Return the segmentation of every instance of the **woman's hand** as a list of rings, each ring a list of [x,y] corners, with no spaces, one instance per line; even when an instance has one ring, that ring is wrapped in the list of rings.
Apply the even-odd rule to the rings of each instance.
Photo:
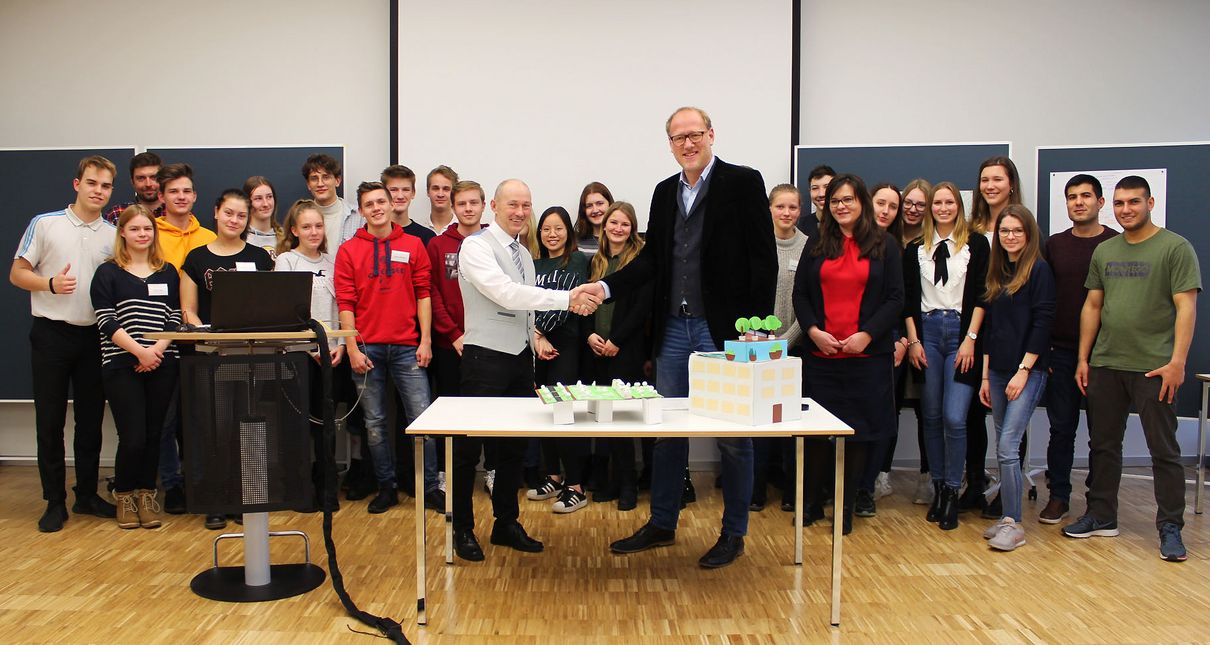
[[[827,356],[833,355],[842,350],[842,344],[833,335],[813,325],[808,331],[808,336],[816,345],[820,352]]]
[[[619,349],[616,345],[613,344],[611,340],[606,340],[603,347],[603,355],[607,357],[614,357],[618,355]]]
[[[335,349],[331,350],[330,355],[331,367],[337,367],[344,357],[345,349],[344,344],[338,344]]]
[[[901,338],[895,342],[895,347],[893,355],[894,357],[894,366],[898,368],[901,364],[907,353],[906,346],[907,348],[907,342],[906,338]]]
[[[595,355],[601,356],[605,356],[604,352],[605,348],[605,341],[598,333],[591,333],[587,340],[588,345]]]
[[[534,348],[536,355],[539,360],[551,360],[558,356],[558,352],[545,336],[536,336]]]
[[[928,366],[926,354],[920,341],[909,342],[909,348],[907,353],[912,366],[918,370],[924,371]]]
[[[954,366],[957,371],[964,373],[970,370],[974,363],[975,347],[975,340],[967,337],[959,346],[954,362]]]
[[[985,376],[982,380],[978,394],[980,402],[987,408],[991,408],[990,391],[990,385],[988,380]]]
[[[868,332],[860,331],[841,341],[841,346],[840,351],[850,354],[860,354],[867,348],[872,339]]]
[[[162,352],[157,352],[154,347],[143,347],[134,354],[138,361],[140,370],[135,371],[150,372],[158,368],[162,360]]]
[[[1027,383],[1029,376],[1029,372],[1020,368],[1006,386],[1005,391],[1008,401],[1015,401],[1020,395]]]

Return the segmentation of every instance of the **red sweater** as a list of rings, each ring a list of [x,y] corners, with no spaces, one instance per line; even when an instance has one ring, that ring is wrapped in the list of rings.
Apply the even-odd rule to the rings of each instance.
[[[455,221],[443,232],[429,241],[427,250],[432,269],[432,297],[434,345],[446,348],[452,348],[452,342],[465,333],[464,318],[464,309],[457,271],[458,253],[464,237],[459,231]]]
[[[419,238],[405,233],[396,225],[392,224],[391,232],[385,239],[377,239],[363,227],[358,229],[355,235],[339,247],[336,257],[334,280],[339,311],[352,311],[356,317],[356,327],[364,343],[418,346],[420,340],[417,319],[417,302],[430,296],[430,260]]]

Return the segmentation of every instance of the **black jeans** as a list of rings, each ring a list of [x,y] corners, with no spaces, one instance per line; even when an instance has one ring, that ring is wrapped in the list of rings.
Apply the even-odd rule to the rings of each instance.
[[[1160,377],[1146,378],[1143,373],[1094,367],[1090,369],[1087,390],[1090,413],[1090,467],[1087,497],[1087,513],[1101,521],[1116,521],[1122,466],[1122,444],[1129,411],[1132,406],[1139,416],[1152,461],[1154,493],[1157,505],[1156,525],[1171,522],[1182,528],[1185,505],[1184,469],[1180,463],[1180,447],[1176,437],[1177,424],[1174,404],[1158,400],[1161,384]]]
[[[1074,379],[1077,357],[1075,350],[1052,347],[1049,355],[1050,373],[1045,394],[1045,404],[1050,426],[1050,434],[1047,453],[1047,470],[1051,497],[1068,503],[1072,492],[1071,471],[1073,466],[1074,446],[1079,420],[1080,407],[1085,399]]]
[[[128,492],[138,489],[155,489],[159,461],[161,432],[178,379],[179,367],[177,359],[168,359],[152,372],[138,373],[133,367],[104,370],[104,389],[118,433],[118,444],[115,462],[115,491]]]
[[[481,452],[489,443],[494,449],[496,478],[492,496],[493,511],[497,525],[502,526],[517,522],[519,514],[518,492],[522,479],[522,462],[528,440],[521,438],[454,437],[453,509],[454,530],[474,530],[474,516],[472,495],[475,471]],[[465,345],[461,363],[461,388],[463,396],[499,396],[530,397],[534,395],[533,355],[528,347],[519,354],[513,355],[478,346]]]
[[[61,502],[66,500],[66,473],[64,432],[69,385],[72,395],[75,424],[73,444],[77,494],[85,496],[95,494],[97,488],[99,459],[102,441],[101,428],[105,404],[101,373],[101,356],[97,326],[78,326],[34,316],[30,334],[32,378],[35,408],[38,465],[44,500]]]

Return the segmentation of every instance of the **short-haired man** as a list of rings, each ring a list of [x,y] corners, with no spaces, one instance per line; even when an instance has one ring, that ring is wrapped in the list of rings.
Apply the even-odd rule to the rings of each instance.
[[[535,356],[550,358],[554,350],[547,340],[534,332],[534,310],[568,309],[585,315],[595,310],[598,297],[537,287],[533,259],[516,238],[533,217],[531,192],[524,182],[510,178],[499,185],[490,204],[495,215],[494,224],[465,239],[459,252],[457,271],[465,313],[465,333],[462,339],[461,386],[463,396],[496,396],[533,397]],[[520,523],[517,497],[522,478],[522,461],[528,440],[521,438],[454,437],[453,510],[454,548],[459,557],[475,562],[485,558],[474,534],[472,491],[475,470],[484,441],[495,443],[496,481],[491,494],[495,519],[490,543],[526,552],[542,552],[542,543],[529,537]]]
[[[159,156],[151,152],[143,152],[132,157],[129,166],[130,179],[135,195],[135,201],[118,204],[111,207],[104,212],[103,216],[106,221],[116,226],[118,219],[125,208],[137,203],[144,205],[157,217],[162,214],[163,201],[160,196],[159,187],[156,178],[159,170],[163,163]]]
[[[33,322],[30,334],[33,393],[36,419],[37,460],[43,496],[48,506],[38,522],[40,532],[59,532],[67,518],[64,432],[69,385],[73,396],[75,425],[73,443],[76,479],[74,513],[115,518],[117,509],[97,495],[99,457],[102,443],[101,427],[104,411],[102,384],[100,338],[89,290],[95,270],[111,255],[116,230],[100,216],[112,193],[116,166],[105,157],[89,156],[80,161],[73,187],[78,197],[64,209],[35,216],[28,225],[16,251],[10,273],[11,283],[29,292]]]
[[[300,170],[311,197],[319,206],[324,220],[327,248],[334,252],[346,241],[352,238],[362,224],[362,219],[356,206],[342,199],[337,192],[343,180],[341,164],[334,158],[326,154],[315,154],[308,157]]]
[[[367,224],[337,251],[334,277],[341,328],[358,330],[364,353],[357,338],[345,339],[350,366],[357,375],[366,374],[362,403],[364,413],[367,441],[379,490],[367,509],[372,514],[382,513],[398,503],[395,461],[387,431],[388,373],[404,403],[405,428],[430,405],[430,391],[425,369],[431,358],[431,315],[429,258],[419,239],[405,233],[390,220],[390,195],[380,182],[362,182],[357,191],[359,211]],[[444,508],[444,497],[438,487],[434,442],[427,442],[425,460],[425,504],[432,508]]]
[[[694,351],[717,351],[732,334],[735,319],[773,312],[777,265],[773,228],[763,179],[757,170],[728,163],[712,155],[714,133],[709,116],[698,107],[682,107],[673,112],[665,124],[669,147],[682,171],[660,182],[653,193],[646,244],[632,263],[601,281],[579,287],[602,296],[620,297],[654,282],[656,295],[653,322],[658,390],[666,397],[688,396],[688,358]],[[632,553],[674,543],[688,460],[687,438],[659,438],[654,446],[650,521],[630,537],[610,544],[614,553]],[[719,438],[724,506],[721,534],[716,544],[698,561],[703,568],[724,567],[743,554],[753,482],[753,450],[751,438]]]
[[[416,194],[415,187],[416,174],[405,165],[395,164],[384,169],[381,174],[380,181],[387,189],[391,199],[392,221],[402,228],[404,232],[419,238],[425,246],[442,231],[435,231],[411,219],[409,212],[410,205]]]
[[[451,168],[445,165],[439,165],[428,173],[426,180],[426,191],[430,202],[431,208],[428,227],[436,234],[440,234],[451,224],[453,217],[451,202],[452,188],[459,180],[457,173]]]
[[[166,262],[170,263],[180,271],[189,252],[216,239],[214,232],[202,226],[192,211],[197,198],[193,180],[193,168],[187,163],[175,163],[162,166],[156,174],[156,182],[159,188],[160,200],[163,204],[162,214],[155,220],[161,254]],[[161,434],[161,452],[158,466],[162,485],[165,489],[164,510],[171,514],[182,514],[187,512],[178,442],[180,422],[179,389],[174,390]]]
[[[1086,284],[1088,292],[1081,314],[1076,381],[1088,398],[1090,422],[1090,459],[1086,514],[1062,530],[1068,537],[1116,536],[1123,435],[1131,406],[1137,411],[1151,456],[1161,558],[1170,561],[1184,561],[1187,557],[1181,534],[1185,504],[1185,485],[1176,433],[1178,427],[1174,404],[1177,390],[1184,380],[1187,355],[1194,334],[1197,294],[1202,288],[1198,258],[1186,239],[1156,225],[1151,218],[1154,201],[1148,183],[1139,176],[1126,176],[1117,183],[1113,196],[1113,212],[1124,233],[1101,243],[1093,252]]]
[[[480,231],[485,226],[480,222],[486,205],[484,191],[476,181],[460,181],[453,186],[452,194],[453,212],[457,222],[432,239],[427,245],[432,271],[432,307],[433,311],[435,380],[437,396],[456,396],[460,394],[460,358],[463,350],[465,327],[464,307],[458,277],[458,254],[464,239]]]
[[[824,211],[824,200],[828,186],[837,173],[833,168],[828,165],[821,164],[813,168],[808,175],[808,191],[812,206],[813,217],[800,217],[797,227],[810,237],[814,236],[818,233],[819,219]]]
[[[1075,382],[1080,314],[1087,292],[1085,284],[1093,252],[1102,242],[1116,235],[1116,231],[1100,224],[1099,213],[1104,204],[1102,186],[1097,178],[1087,174],[1076,174],[1064,185],[1067,213],[1073,227],[1049,238],[1045,249],[1056,283],[1056,311],[1051,333],[1050,374],[1046,388],[1046,409],[1050,424],[1050,436],[1047,454],[1047,479],[1051,497],[1039,516],[1039,522],[1056,525],[1068,514],[1072,489],[1070,476],[1073,462],[1075,439],[1083,395]]]

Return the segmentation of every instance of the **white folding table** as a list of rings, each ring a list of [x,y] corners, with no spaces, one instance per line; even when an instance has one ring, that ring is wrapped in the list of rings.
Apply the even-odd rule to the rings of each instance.
[[[440,397],[406,429],[406,433],[414,436],[415,466],[415,491],[423,491],[423,435],[445,436],[446,457],[445,560],[447,565],[453,565],[453,436],[466,436],[531,438],[536,437],[682,437],[693,438],[742,437],[763,438],[794,437],[798,464],[794,515],[795,537],[794,565],[802,565],[803,535],[803,457],[805,436],[835,437],[835,500],[842,500],[844,495],[844,437],[854,434],[852,429],[812,400],[802,399],[808,407],[798,420],[760,426],[750,426],[689,414],[686,399],[663,399],[662,424],[643,424],[640,401],[615,401],[612,422],[599,423],[583,408],[576,409],[574,425],[556,425],[552,423],[552,410],[535,398],[480,397]],[[426,532],[423,496],[417,495],[415,501],[417,588],[417,624],[427,625],[426,586]],[[840,625],[842,523],[836,510],[833,526],[831,577],[831,625]]]

